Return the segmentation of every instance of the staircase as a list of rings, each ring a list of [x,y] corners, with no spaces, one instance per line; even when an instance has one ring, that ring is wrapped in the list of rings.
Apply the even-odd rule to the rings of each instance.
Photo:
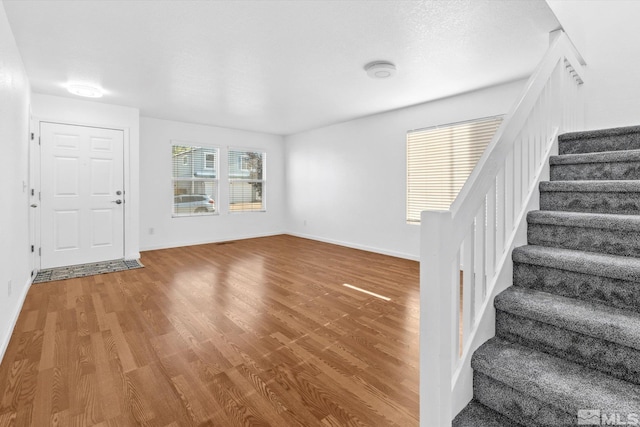
[[[540,211],[528,212],[527,245],[515,249],[512,254],[514,264],[513,285],[495,298],[496,318],[496,335],[475,351],[471,363],[474,372],[473,400],[453,421],[454,427],[578,425],[578,410],[601,410],[609,424],[622,425],[628,414],[640,414],[640,127],[622,128],[564,134],[558,138],[560,155],[550,157],[551,182],[540,183]],[[601,425],[598,414],[589,424]]]

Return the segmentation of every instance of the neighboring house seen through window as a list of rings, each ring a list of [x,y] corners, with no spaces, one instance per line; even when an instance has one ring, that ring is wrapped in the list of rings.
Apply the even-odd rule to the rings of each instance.
[[[172,144],[172,166],[173,204],[172,215],[175,217],[201,215],[211,215],[217,212],[218,190],[219,186],[218,165],[219,152],[217,148],[189,145],[181,142]]]
[[[248,151],[240,149],[230,149],[228,153],[229,179],[229,212],[266,211],[265,199],[266,181],[266,153],[262,152]]]

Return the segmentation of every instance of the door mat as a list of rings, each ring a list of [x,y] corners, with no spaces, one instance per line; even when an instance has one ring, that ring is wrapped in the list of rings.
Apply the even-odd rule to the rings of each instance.
[[[39,271],[32,284],[89,276],[140,268],[144,267],[139,260],[116,260],[85,264],[80,265],[47,269]]]

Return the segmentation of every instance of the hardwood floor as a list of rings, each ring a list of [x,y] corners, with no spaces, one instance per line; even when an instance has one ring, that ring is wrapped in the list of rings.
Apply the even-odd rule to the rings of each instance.
[[[273,237],[145,252],[142,256],[143,269],[34,285],[30,290],[0,369],[1,400],[0,425],[120,426],[139,425],[162,426],[413,426],[418,425],[418,368],[419,294],[418,263],[288,236]],[[343,286],[344,282],[390,298],[389,302]]]

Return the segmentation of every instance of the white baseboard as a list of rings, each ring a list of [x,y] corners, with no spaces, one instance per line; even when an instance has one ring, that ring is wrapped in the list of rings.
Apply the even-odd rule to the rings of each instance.
[[[171,243],[167,244],[156,245],[146,246],[141,248],[141,252],[154,250],[167,249],[181,247],[192,246],[206,244],[219,243],[229,241],[243,240],[255,238],[267,237],[285,234],[288,234],[282,230],[278,232],[274,232],[254,234],[250,235],[239,236],[231,238],[219,239],[209,239],[192,241]]]
[[[2,341],[0,345],[0,362],[3,360],[11,338],[16,325],[27,295],[31,285],[34,277],[30,276],[27,280],[22,293],[18,299],[18,303],[16,307],[6,336],[2,337]]]
[[[389,256],[406,259],[414,261],[420,261],[419,255],[415,255],[399,252],[363,245],[331,239],[324,238],[316,236],[293,232],[288,232],[284,233],[297,237],[333,244],[350,248],[357,249]]]
[[[222,239],[211,239],[183,242],[179,242],[168,244],[146,246],[141,248],[141,252],[155,250],[168,249],[173,248],[225,242],[226,241],[231,241],[273,236],[285,234],[293,236],[322,242],[366,251],[394,257],[406,259],[414,261],[419,261],[419,256],[412,255],[410,254],[382,249],[365,245],[361,245],[332,239],[328,239],[312,235],[287,231],[281,231],[279,232],[274,232],[240,236],[232,238]]]

